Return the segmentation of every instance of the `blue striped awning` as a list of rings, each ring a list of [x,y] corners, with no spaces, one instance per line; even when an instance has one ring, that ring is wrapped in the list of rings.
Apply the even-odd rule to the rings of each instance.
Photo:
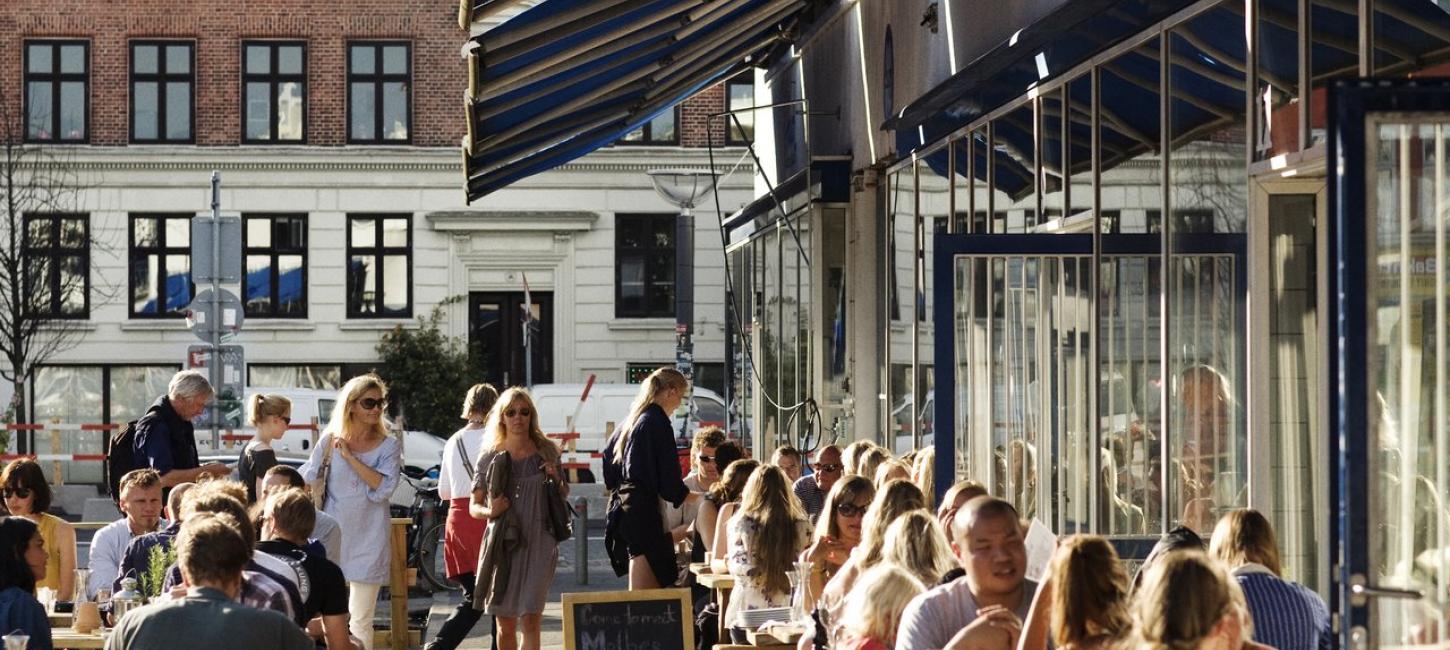
[[[743,70],[792,31],[795,19],[812,0],[546,0],[475,38],[469,44],[468,138],[463,143],[468,199],[472,201],[529,176],[549,170],[612,143],[697,92]]]

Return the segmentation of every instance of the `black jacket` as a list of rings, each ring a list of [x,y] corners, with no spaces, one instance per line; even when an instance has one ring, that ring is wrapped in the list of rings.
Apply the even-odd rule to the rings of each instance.
[[[163,396],[154,403],[137,423],[133,453],[138,467],[151,467],[162,475],[174,469],[192,469],[200,466],[193,424],[179,416],[167,396]]]

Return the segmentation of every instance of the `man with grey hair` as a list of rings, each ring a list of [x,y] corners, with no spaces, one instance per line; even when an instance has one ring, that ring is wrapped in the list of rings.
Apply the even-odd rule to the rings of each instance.
[[[208,474],[220,477],[230,475],[230,469],[223,463],[215,462],[202,466],[199,461],[192,421],[204,411],[214,392],[205,375],[195,370],[184,370],[175,374],[169,383],[168,394],[157,399],[135,426],[134,458],[139,467],[149,467],[160,473],[161,485],[169,492],[170,487],[187,482],[193,482]]]

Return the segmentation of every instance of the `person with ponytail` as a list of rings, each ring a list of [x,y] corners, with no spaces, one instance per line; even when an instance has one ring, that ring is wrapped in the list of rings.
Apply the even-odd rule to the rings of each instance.
[[[627,549],[630,590],[648,589],[672,586],[678,579],[673,541],[660,512],[660,498],[676,507],[699,501],[701,495],[690,491],[681,478],[670,414],[680,406],[689,387],[685,376],[674,368],[663,367],[652,372],[643,383],[629,413],[607,441],[603,453],[603,471],[606,488],[612,492],[608,516],[611,537],[617,536]]]
[[[248,422],[256,431],[254,437],[243,449],[238,458],[237,468],[240,482],[246,487],[249,503],[256,503],[267,471],[278,463],[276,455],[271,445],[285,434],[290,425],[291,403],[285,396],[254,393],[248,397],[247,406]]]
[[[1103,537],[1087,535],[1072,535],[1059,542],[1039,591],[1035,594],[1017,650],[1045,650],[1049,645],[1060,650],[1105,650],[1118,647],[1132,633],[1132,622],[1129,610],[1131,582],[1112,545]]]

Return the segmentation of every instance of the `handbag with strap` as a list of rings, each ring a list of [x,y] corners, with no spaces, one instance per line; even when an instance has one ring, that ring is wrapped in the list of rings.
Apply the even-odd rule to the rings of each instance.
[[[572,510],[563,497],[558,483],[553,477],[546,475],[543,481],[543,485],[547,514],[547,523],[556,542],[562,542],[572,537]]]
[[[326,502],[326,494],[332,456],[334,450],[331,435],[325,436],[326,444],[321,464],[317,474],[317,479],[309,485],[314,506],[318,510],[323,510]]]

